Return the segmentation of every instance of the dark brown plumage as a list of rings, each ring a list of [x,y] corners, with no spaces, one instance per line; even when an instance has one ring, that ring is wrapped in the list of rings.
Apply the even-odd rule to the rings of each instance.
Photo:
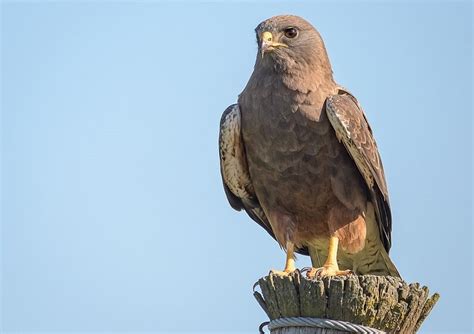
[[[313,267],[322,267],[315,273],[323,275],[347,274],[339,269],[348,269],[360,274],[400,275],[388,257],[391,240],[391,214],[383,168],[374,138],[365,116],[356,99],[333,81],[331,66],[322,40],[318,32],[307,21],[295,16],[277,16],[262,22],[256,29],[259,49],[253,73],[237,104],[228,108],[222,117],[220,139],[221,170],[225,189],[230,203],[236,210],[245,209],[249,215],[270,233],[288,253],[286,272],[294,269],[291,263],[293,249],[311,256]],[[337,262],[333,258],[337,253]]]

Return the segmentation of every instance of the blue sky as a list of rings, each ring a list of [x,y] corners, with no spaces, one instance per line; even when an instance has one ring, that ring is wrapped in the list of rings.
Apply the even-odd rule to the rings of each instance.
[[[229,208],[220,181],[217,146],[218,125],[221,112],[238,97],[252,71],[256,50],[254,26],[274,14],[289,13],[303,16],[318,28],[326,43],[336,80],[357,95],[372,125],[384,161],[394,217],[392,257],[406,281],[418,281],[441,293],[441,299],[421,332],[471,332],[472,322],[472,184],[472,5],[468,2],[274,2],[191,3],[151,2],[8,2],[2,2],[1,39],[1,234],[2,268],[1,328],[5,331],[147,331],[254,332],[265,316],[251,295],[251,285],[271,268],[282,268],[285,256],[274,241],[245,215]],[[299,257],[298,267],[308,266],[308,258]]]

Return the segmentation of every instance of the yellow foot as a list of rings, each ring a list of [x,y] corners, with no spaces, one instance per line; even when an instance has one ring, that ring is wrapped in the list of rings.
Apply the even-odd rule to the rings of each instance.
[[[350,270],[339,270],[338,266],[336,265],[326,265],[320,268],[312,268],[308,271],[306,275],[309,279],[325,277],[332,276],[339,276],[350,275],[354,273]]]
[[[288,276],[292,274],[296,269],[286,269],[283,271],[271,269],[269,273],[270,274],[281,276]]]

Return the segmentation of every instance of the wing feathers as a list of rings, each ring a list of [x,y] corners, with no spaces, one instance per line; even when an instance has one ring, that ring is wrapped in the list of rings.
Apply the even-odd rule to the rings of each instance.
[[[248,170],[243,143],[241,139],[240,118],[240,113],[237,103],[226,109],[222,116],[220,126],[219,147],[221,166],[221,171],[224,183],[233,195],[239,198],[252,201],[255,194]]]
[[[274,238],[275,237],[270,224],[255,194],[248,169],[244,145],[241,135],[241,120],[239,106],[235,104],[228,107],[223,113],[220,124],[219,143],[220,165],[221,174],[224,188],[228,201],[233,208],[238,211],[244,209],[250,217],[262,227]]]
[[[381,240],[387,252],[389,251],[391,244],[391,232],[392,228],[390,207],[387,187],[385,179],[383,167],[376,143],[369,125],[362,109],[355,98],[348,92],[341,90],[340,94],[331,96],[326,100],[326,111],[329,119],[335,131],[337,137],[345,146],[348,152],[351,156],[369,188],[376,211]]]

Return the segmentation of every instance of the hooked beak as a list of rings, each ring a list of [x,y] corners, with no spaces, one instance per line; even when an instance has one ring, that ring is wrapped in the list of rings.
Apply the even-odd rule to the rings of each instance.
[[[273,37],[271,33],[267,31],[266,31],[262,33],[261,38],[261,57],[263,58],[265,53],[267,52],[271,52],[273,50],[278,47],[288,47],[288,45],[281,43],[275,42],[273,41]]]

